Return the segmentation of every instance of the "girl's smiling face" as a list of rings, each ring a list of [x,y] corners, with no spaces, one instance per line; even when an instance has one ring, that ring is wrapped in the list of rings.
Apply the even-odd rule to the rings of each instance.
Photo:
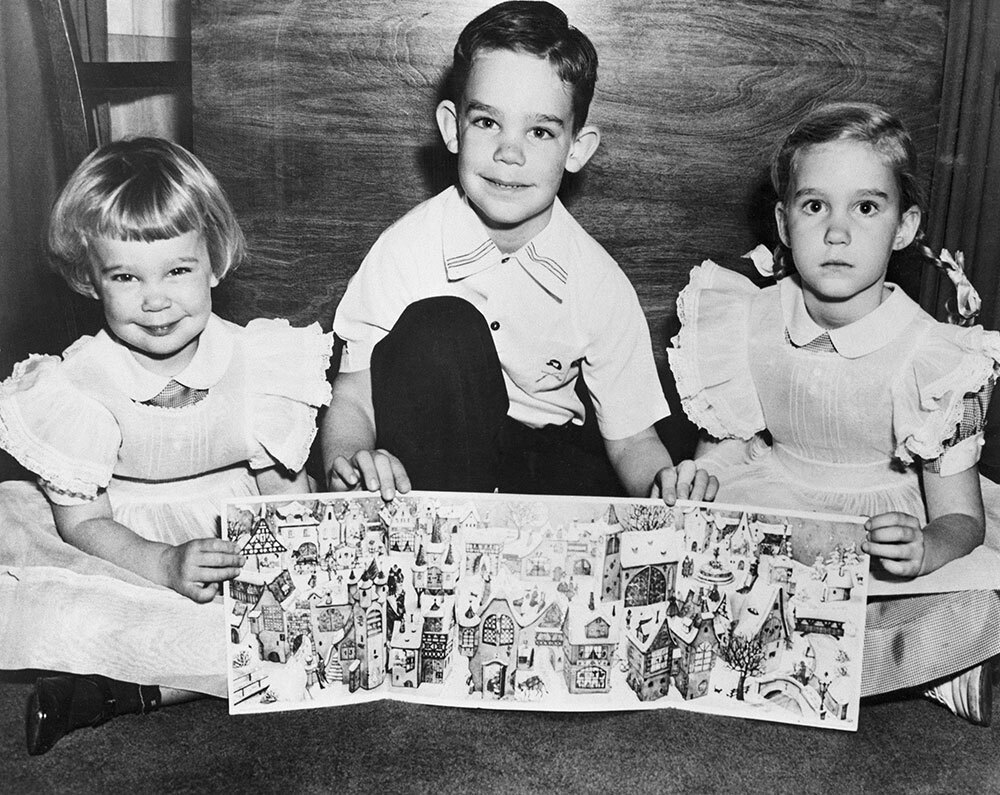
[[[806,307],[814,320],[823,327],[834,328],[850,324],[874,310],[882,301],[885,275],[891,253],[912,243],[920,222],[919,207],[900,208],[900,192],[894,171],[872,145],[861,141],[842,139],[803,148],[793,159],[791,178],[785,200],[776,205],[775,214],[781,239],[791,250],[796,270],[800,276]]]
[[[158,374],[172,376],[184,369],[196,352],[199,338],[208,321],[212,309],[211,290],[220,281],[213,273],[205,239],[199,231],[193,230],[169,239],[152,241],[126,241],[99,236],[90,241],[91,267],[91,296],[101,300],[109,331],[129,348],[142,367]]]

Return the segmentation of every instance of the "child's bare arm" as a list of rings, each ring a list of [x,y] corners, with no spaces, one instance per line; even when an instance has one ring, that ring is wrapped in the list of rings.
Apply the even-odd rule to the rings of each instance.
[[[669,454],[654,427],[650,426],[634,435],[620,440],[603,440],[611,463],[628,494],[637,497],[662,497],[667,504],[672,504],[678,499],[713,500],[718,489],[718,481],[704,470],[698,469],[692,461],[682,461],[675,467]]]
[[[749,459],[749,449],[754,440],[745,440],[732,438],[722,439],[716,439],[703,432],[699,436],[694,459],[698,461],[703,461],[710,470],[715,466],[736,463],[746,463]]]
[[[217,584],[239,574],[243,562],[233,542],[216,538],[197,539],[177,546],[147,540],[113,518],[107,493],[103,493],[93,502],[72,506],[52,505],[56,526],[62,538],[77,548],[129,570],[155,583],[168,587],[197,602],[209,602],[217,591]]]
[[[312,491],[308,476],[305,469],[294,472],[290,472],[279,466],[275,466],[255,472],[255,479],[259,490],[262,495],[308,493]]]
[[[338,374],[333,383],[331,405],[325,410],[320,431],[324,465],[328,486],[333,491],[346,491],[361,487],[371,491],[379,490],[385,500],[393,499],[396,490],[406,493],[410,488],[410,481],[401,462],[388,451],[374,448],[376,436],[371,386],[370,370]]]
[[[868,553],[879,558],[886,571],[899,577],[913,577],[934,571],[945,564],[970,552],[984,540],[985,523],[978,469],[975,465],[961,472],[947,476],[925,469],[922,477],[929,521],[922,529],[917,518],[903,513],[893,512],[872,517],[867,524],[870,539],[862,546]]]

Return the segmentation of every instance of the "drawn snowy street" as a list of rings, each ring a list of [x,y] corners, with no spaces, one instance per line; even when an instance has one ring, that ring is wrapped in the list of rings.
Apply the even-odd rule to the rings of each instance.
[[[856,728],[868,561],[855,544],[864,535],[857,519],[697,503],[667,507],[660,501],[416,492],[386,503],[378,496],[337,494],[235,501],[225,507],[227,531],[248,558],[243,572],[225,588],[230,638],[230,709],[237,713],[328,706],[385,698],[470,707],[588,711],[670,707],[850,730]],[[832,539],[809,560],[795,559],[792,538]]]

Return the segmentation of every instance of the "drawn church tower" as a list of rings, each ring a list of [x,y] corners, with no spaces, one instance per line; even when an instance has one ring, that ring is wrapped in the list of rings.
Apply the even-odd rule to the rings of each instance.
[[[387,667],[386,606],[386,590],[375,581],[380,577],[374,559],[358,582],[349,584],[349,596],[351,601],[357,659],[360,665],[359,676],[359,683],[362,688],[371,690],[378,687],[385,680]]]

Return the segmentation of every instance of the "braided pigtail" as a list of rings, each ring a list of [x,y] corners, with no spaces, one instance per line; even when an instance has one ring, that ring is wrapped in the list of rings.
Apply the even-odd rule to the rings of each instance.
[[[792,255],[791,249],[779,240],[773,252],[773,276],[777,281],[795,273],[794,261]]]
[[[935,255],[932,249],[927,244],[922,229],[914,240],[912,245],[917,252],[946,275],[956,288],[956,296],[947,300],[945,304],[948,322],[956,325],[967,326],[974,324],[981,307],[980,296],[965,274],[964,265],[964,254],[960,251],[956,251],[954,256],[946,249],[942,249],[939,255]]]

